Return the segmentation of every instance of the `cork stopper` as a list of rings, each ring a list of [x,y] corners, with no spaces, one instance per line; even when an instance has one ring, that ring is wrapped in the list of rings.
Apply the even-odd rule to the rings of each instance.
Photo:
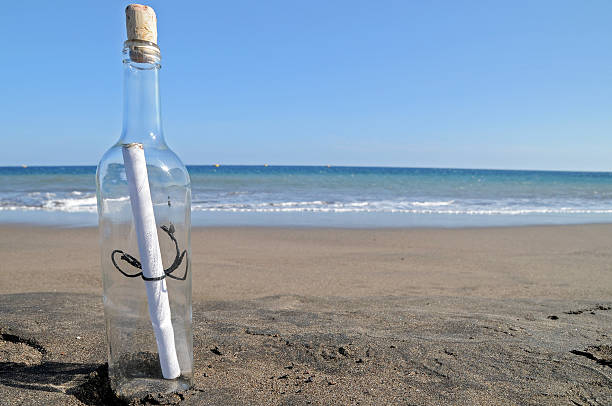
[[[157,45],[157,21],[155,12],[151,7],[138,4],[131,4],[126,7],[126,26],[128,39],[125,44],[129,52],[129,56],[132,61],[140,63],[158,63],[161,57],[159,49]]]
[[[126,7],[126,24],[128,41],[131,40],[141,40],[151,42],[157,44],[157,21],[155,11],[149,6],[137,4],[131,4]]]

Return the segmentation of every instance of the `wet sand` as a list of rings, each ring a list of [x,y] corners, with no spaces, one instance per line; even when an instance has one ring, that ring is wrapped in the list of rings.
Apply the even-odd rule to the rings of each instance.
[[[412,404],[423,405],[452,404],[612,404],[612,248],[612,225],[588,225],[465,229],[333,229],[231,228],[194,229],[192,236],[196,388],[178,397],[136,400],[134,404],[172,403],[177,404]],[[97,229],[68,229],[1,226],[0,239],[0,404],[110,404],[117,401],[104,390],[105,356]]]

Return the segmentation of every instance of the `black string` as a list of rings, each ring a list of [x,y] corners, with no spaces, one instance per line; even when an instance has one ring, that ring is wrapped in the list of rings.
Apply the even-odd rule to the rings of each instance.
[[[189,261],[186,261],[186,266],[184,275],[181,278],[172,274],[181,264],[187,253],[186,249],[181,253],[176,239],[174,235],[175,229],[172,223],[169,227],[164,225],[160,227],[163,231],[167,233],[175,245],[176,253],[175,259],[170,267],[164,270],[164,275],[157,277],[149,278],[144,276],[142,271],[134,274],[130,274],[121,269],[118,265],[115,259],[115,254],[121,254],[120,259],[126,262],[133,267],[142,270],[142,265],[139,260],[121,250],[115,249],[111,254],[111,260],[116,269],[125,276],[131,278],[140,276],[144,281],[158,281],[163,279],[167,276],[174,279],[182,281],[186,279],[188,270]]]

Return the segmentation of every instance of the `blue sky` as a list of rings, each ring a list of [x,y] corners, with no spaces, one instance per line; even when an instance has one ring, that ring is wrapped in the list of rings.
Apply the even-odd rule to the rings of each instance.
[[[148,1],[158,14],[159,42],[163,56],[161,78],[163,120],[167,142],[187,164],[311,164],[590,170],[612,170],[612,1],[383,1],[325,1],[299,2],[277,1],[176,2]],[[102,153],[120,137],[122,106],[122,43],[125,39],[124,14],[125,1],[3,2],[0,14],[1,76],[0,119],[3,144],[0,165],[39,164],[96,164]]]

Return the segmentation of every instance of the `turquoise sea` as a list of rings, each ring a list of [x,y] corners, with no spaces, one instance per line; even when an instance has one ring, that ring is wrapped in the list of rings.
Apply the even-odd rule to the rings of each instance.
[[[612,172],[573,172],[416,168],[291,166],[209,166],[188,166],[192,182],[193,210],[193,225],[208,226],[260,225],[279,226],[392,227],[415,226],[453,227],[543,224],[564,224],[612,222]],[[81,226],[97,224],[94,166],[55,166],[51,167],[0,167],[0,223],[25,223]]]

